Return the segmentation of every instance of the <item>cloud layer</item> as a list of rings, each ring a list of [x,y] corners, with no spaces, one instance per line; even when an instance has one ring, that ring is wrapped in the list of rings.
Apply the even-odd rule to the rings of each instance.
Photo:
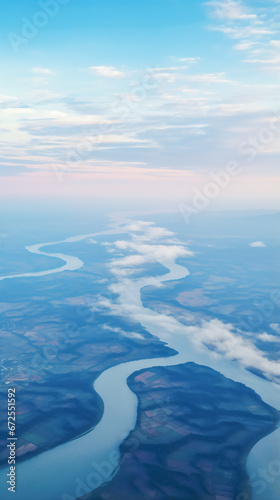
[[[226,324],[216,318],[209,321],[204,320],[190,325],[185,325],[168,313],[159,313],[143,307],[137,289],[137,279],[133,278],[133,273],[139,270],[139,266],[149,263],[157,262],[172,268],[178,257],[190,257],[194,254],[184,245],[174,245],[170,243],[170,233],[149,223],[139,221],[130,224],[124,227],[130,234],[130,239],[117,241],[107,246],[120,254],[116,258],[112,259],[109,265],[116,282],[110,286],[110,290],[117,295],[116,301],[100,296],[94,307],[99,308],[105,308],[109,314],[128,317],[134,321],[139,323],[174,348],[185,338],[186,342],[191,342],[198,351],[208,350],[208,356],[219,356],[228,361],[238,362],[241,366],[250,370],[261,371],[267,378],[280,382],[280,366],[278,362],[268,359],[265,352],[261,350],[252,342],[253,336],[249,339],[243,336],[241,331],[237,330],[231,323]],[[255,338],[265,342],[278,342],[278,338],[264,332]],[[146,280],[146,284],[158,285],[158,279],[151,277]],[[152,235],[150,229],[154,229],[154,237],[147,243],[148,234]],[[272,327],[278,332],[280,325],[276,324]],[[168,303],[165,308],[168,312]],[[144,285],[143,278],[141,282]]]
[[[77,37],[67,37],[67,58],[63,50],[63,42],[48,46],[40,46],[41,37],[33,38],[24,59],[24,68],[20,65],[18,78],[3,66],[3,81],[0,99],[0,114],[3,125],[0,131],[1,159],[1,197],[11,197],[19,192],[28,196],[50,196],[57,192],[62,197],[94,197],[104,191],[104,198],[111,197],[112,177],[120,177],[120,188],[127,181],[125,190],[115,189],[115,196],[138,196],[140,178],[145,179],[146,191],[140,189],[139,199],[146,200],[161,199],[162,206],[168,197],[177,205],[192,196],[194,189],[206,184],[213,170],[225,169],[228,162],[237,161],[242,168],[242,175],[228,186],[227,195],[219,198],[219,205],[249,203],[261,208],[268,203],[280,206],[276,191],[280,146],[280,114],[277,110],[279,87],[279,42],[277,38],[279,19],[276,2],[247,3],[235,0],[212,0],[192,9],[192,2],[180,2],[182,9],[191,17],[182,17],[180,8],[169,2],[163,3],[161,17],[152,3],[148,11],[154,11],[156,23],[151,31],[158,40],[157,44],[142,43],[148,35],[147,16],[132,20],[139,23],[138,30],[131,32],[129,22],[125,22],[126,36],[135,37],[135,49],[116,36],[114,30],[107,30],[108,12],[97,30],[85,30],[84,23],[94,21],[91,1],[80,7],[77,16],[83,15],[81,31]],[[171,35],[174,18],[179,32],[184,24],[183,37]],[[120,5],[113,26],[124,22]],[[102,43],[98,38],[104,30],[107,34]],[[10,51],[2,61],[12,60]],[[188,22],[197,28],[188,32]],[[191,43],[184,43],[187,32]],[[63,40],[64,28],[58,31]],[[98,183],[102,174],[102,187]],[[52,29],[50,22],[45,30]],[[91,50],[97,45],[98,51]]]

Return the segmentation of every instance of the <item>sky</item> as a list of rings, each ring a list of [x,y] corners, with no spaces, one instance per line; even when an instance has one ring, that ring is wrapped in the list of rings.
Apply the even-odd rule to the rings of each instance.
[[[2,5],[0,35],[1,39],[0,60],[0,142],[1,146],[0,193],[2,200],[30,199],[123,200],[129,205],[185,210],[236,208],[279,208],[279,179],[277,173],[280,148],[280,113],[279,90],[280,51],[279,28],[279,0],[258,1],[143,0],[139,2],[96,0],[13,0]]]

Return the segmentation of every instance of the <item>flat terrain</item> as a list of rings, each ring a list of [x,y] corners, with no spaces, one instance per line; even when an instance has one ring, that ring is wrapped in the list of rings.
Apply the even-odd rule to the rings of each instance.
[[[139,401],[137,425],[121,446],[121,463],[120,470],[112,481],[84,498],[94,500],[108,499],[119,500],[125,498],[132,500],[152,499],[157,500],[235,500],[240,494],[244,494],[246,498],[250,498],[250,483],[246,473],[245,464],[248,453],[256,442],[276,428],[278,417],[278,412],[264,403],[256,393],[242,384],[234,382],[209,368],[190,363],[173,367],[158,367],[136,373],[129,378],[129,386],[137,394]]]

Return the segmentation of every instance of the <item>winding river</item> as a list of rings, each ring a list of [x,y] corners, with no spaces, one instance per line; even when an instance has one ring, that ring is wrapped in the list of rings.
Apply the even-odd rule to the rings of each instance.
[[[236,363],[219,357],[207,349],[201,350],[195,348],[190,338],[182,334],[182,324],[173,317],[171,327],[163,319],[163,315],[143,306],[141,299],[141,289],[146,286],[157,285],[169,280],[178,280],[189,274],[186,268],[171,261],[164,260],[160,262],[168,271],[164,276],[143,278],[128,281],[125,287],[120,287],[118,300],[116,306],[118,311],[133,315],[134,319],[150,332],[179,353],[171,357],[138,360],[117,365],[103,372],[93,386],[104,402],[104,414],[98,425],[88,433],[17,465],[17,490],[13,497],[17,500],[74,500],[105,483],[116,473],[119,459],[119,446],[135,425],[137,414],[137,397],[127,386],[127,379],[134,371],[149,367],[175,365],[190,361],[211,367],[231,379],[245,384],[257,392],[265,402],[280,410],[280,387],[254,375]],[[279,475],[269,474],[260,484],[259,469],[276,471],[276,461],[280,465],[279,448],[272,443],[279,442],[280,429],[263,439],[252,449],[247,462],[248,472],[253,478],[253,500],[279,500]],[[63,241],[36,245],[26,248],[30,252],[59,258],[66,262],[63,266],[46,271],[17,275],[2,276],[0,280],[24,277],[35,277],[69,270],[73,271],[82,267],[84,263],[78,258],[62,254],[53,254],[40,250],[44,247],[60,243],[74,242],[105,234],[118,234],[126,232],[123,228],[117,227],[112,230],[69,238]],[[0,474],[1,483],[5,485],[7,470],[3,468]],[[7,490],[1,498],[8,500],[12,496]]]

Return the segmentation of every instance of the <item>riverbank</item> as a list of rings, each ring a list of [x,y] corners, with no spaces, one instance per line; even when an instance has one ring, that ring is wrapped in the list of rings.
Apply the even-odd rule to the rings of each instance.
[[[136,426],[121,445],[120,469],[111,482],[96,490],[90,495],[85,496],[82,500],[97,500],[101,498],[128,498],[132,500],[141,500],[146,497],[161,500],[172,498],[187,500],[199,499],[212,500],[220,497],[224,500],[234,500],[238,498],[251,498],[251,485],[246,470],[246,463],[249,451],[260,439],[274,430],[279,420],[278,412],[273,408],[265,404],[256,393],[242,384],[234,382],[211,369],[191,363],[168,367],[157,367],[135,373],[128,378],[128,385],[139,400]]]

